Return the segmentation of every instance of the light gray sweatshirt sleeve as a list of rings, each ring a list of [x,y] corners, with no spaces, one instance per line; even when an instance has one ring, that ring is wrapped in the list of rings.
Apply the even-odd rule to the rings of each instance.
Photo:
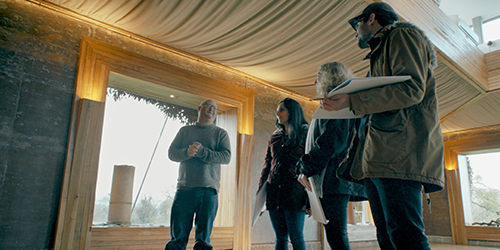
[[[168,150],[168,156],[171,161],[177,162],[181,162],[189,159],[190,157],[187,152],[189,148],[182,145],[183,138],[183,129],[181,128],[172,142]]]
[[[216,149],[212,150],[202,145],[195,156],[201,160],[206,163],[213,164],[228,164],[231,158],[230,145],[230,141],[228,135],[226,131],[221,129],[218,137],[213,139],[219,140],[215,144],[219,146]]]

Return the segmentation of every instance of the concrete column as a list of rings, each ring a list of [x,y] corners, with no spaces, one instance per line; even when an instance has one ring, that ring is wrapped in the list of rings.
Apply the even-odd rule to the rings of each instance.
[[[131,212],[133,193],[133,183],[134,179],[135,167],[127,165],[115,165],[114,167],[112,184],[108,217],[108,224],[124,224],[128,225],[131,224]]]

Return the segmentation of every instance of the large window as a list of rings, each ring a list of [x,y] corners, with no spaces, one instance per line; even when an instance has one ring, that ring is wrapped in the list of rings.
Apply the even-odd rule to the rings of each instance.
[[[497,227],[500,226],[500,181],[497,179],[500,175],[500,152],[495,153],[460,155],[458,157],[460,176],[460,180],[462,195],[462,200],[464,208],[464,217],[466,225],[489,226]]]
[[[118,88],[152,98],[165,99],[172,95],[181,97],[174,103],[187,107],[197,107],[203,99],[213,99],[218,101],[219,111],[218,122],[228,132],[233,153],[230,165],[223,169],[225,180],[221,180],[221,191],[219,197],[219,209],[224,209],[216,219],[213,237],[213,242],[218,249],[249,249],[250,224],[245,224],[250,218],[250,200],[245,198],[252,195],[246,187],[251,183],[252,162],[250,157],[253,153],[253,131],[254,95],[252,91],[223,81],[218,75],[214,78],[199,74],[208,67],[214,67],[225,73],[219,66],[200,62],[189,57],[183,58],[191,70],[184,69],[115,47],[105,43],[84,37],[82,42],[73,109],[69,134],[66,163],[61,192],[61,201],[55,235],[54,249],[68,249],[99,248],[104,245],[111,248],[120,249],[124,246],[137,245],[161,248],[169,238],[169,227],[111,227],[101,228],[92,226],[103,126],[107,87]],[[150,47],[137,46],[138,50],[146,50],[148,54],[165,54],[162,58],[181,57],[185,54],[154,46]],[[151,241],[152,235],[158,240]],[[121,81],[113,81],[117,76]],[[238,211],[238,216],[234,216],[234,211]]]
[[[133,188],[131,225],[162,225],[169,226],[170,210],[175,191],[178,168],[178,164],[169,160],[167,154],[168,148],[179,129],[187,119],[182,120],[170,118],[157,106],[142,99],[135,98],[131,95],[125,95],[115,100],[112,95],[114,89],[109,88],[108,95],[106,101],[97,186],[93,225],[107,224],[114,165],[128,165],[135,166]],[[196,110],[192,109],[191,113],[196,114]]]

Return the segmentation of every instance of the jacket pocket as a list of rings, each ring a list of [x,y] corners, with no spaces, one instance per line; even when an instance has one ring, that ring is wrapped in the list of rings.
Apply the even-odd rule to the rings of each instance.
[[[406,148],[407,136],[406,130],[407,120],[407,116],[405,110],[390,111],[381,113],[373,114],[368,125],[368,132],[366,138],[364,153],[364,160],[369,163],[382,163],[387,164],[400,162],[406,153],[407,147]]]

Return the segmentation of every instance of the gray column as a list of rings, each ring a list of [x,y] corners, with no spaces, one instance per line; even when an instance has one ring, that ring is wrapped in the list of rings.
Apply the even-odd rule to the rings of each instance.
[[[483,29],[482,31],[483,18],[480,16],[478,16],[472,19],[473,25],[473,31],[477,34],[478,38],[478,44],[482,44],[484,43],[483,38]]]
[[[112,184],[108,217],[108,224],[124,224],[128,225],[131,224],[131,212],[133,192],[133,183],[134,179],[135,167],[127,165],[115,165],[114,167]]]

